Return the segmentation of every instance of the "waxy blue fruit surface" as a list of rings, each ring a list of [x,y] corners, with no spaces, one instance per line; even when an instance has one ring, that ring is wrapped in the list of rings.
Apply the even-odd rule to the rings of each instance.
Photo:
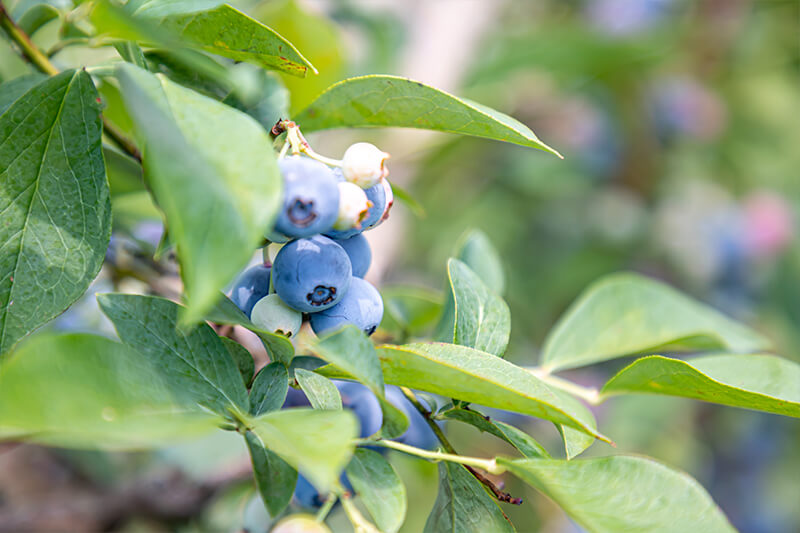
[[[283,204],[275,224],[275,231],[290,237],[306,237],[330,231],[338,215],[339,201],[339,192],[336,178],[330,168],[324,164],[305,157],[292,156],[280,160],[279,165],[284,182]]]
[[[310,320],[311,326],[317,336],[332,331],[346,324],[353,324],[368,335],[374,333],[381,321],[383,314],[383,303],[379,292],[369,283],[357,277],[353,277],[348,290],[339,303],[332,307],[321,312],[311,315]]]
[[[241,274],[234,284],[230,297],[240,310],[250,318],[252,310],[257,302],[269,293],[270,283],[270,267],[263,264],[259,264],[249,268]]]
[[[352,268],[352,274],[354,277],[363,278],[370,266],[372,257],[371,249],[367,240],[362,234],[358,234],[346,239],[334,239],[338,244],[342,246],[350,259]]]

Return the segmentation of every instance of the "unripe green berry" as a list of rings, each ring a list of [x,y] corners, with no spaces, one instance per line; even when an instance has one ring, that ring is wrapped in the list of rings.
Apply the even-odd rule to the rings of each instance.
[[[331,533],[331,531],[323,522],[317,522],[313,516],[304,514],[298,514],[283,519],[272,529],[272,533]]]
[[[262,329],[286,336],[291,337],[298,332],[302,324],[302,314],[286,305],[277,294],[269,294],[257,302],[253,308],[251,314],[251,321],[257,326]]]

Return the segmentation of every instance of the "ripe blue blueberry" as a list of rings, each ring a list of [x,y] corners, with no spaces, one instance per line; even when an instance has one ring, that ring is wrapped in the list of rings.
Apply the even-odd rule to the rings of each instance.
[[[373,393],[365,386],[357,382],[341,381],[334,381],[341,395],[343,408],[352,410],[359,422],[360,428],[360,437],[365,438],[375,433],[380,429],[382,422],[382,413],[379,402]]]
[[[352,267],[352,275],[362,279],[368,270],[371,263],[372,255],[368,241],[362,234],[358,234],[346,239],[335,239],[335,241],[342,246],[350,259]]]
[[[437,438],[425,419],[396,386],[387,386],[385,391],[387,400],[405,413],[409,420],[409,426],[406,432],[395,440],[411,446],[426,449],[433,449],[437,443]],[[424,400],[419,400],[427,407],[431,407],[424,404]]]
[[[311,315],[310,319],[311,327],[318,336],[334,330],[345,324],[353,324],[369,335],[374,333],[381,321],[383,314],[383,303],[379,292],[369,283],[360,278],[352,277],[349,289],[338,304],[321,312]]]
[[[263,264],[258,264],[244,271],[236,281],[230,295],[231,299],[243,313],[250,317],[252,310],[256,303],[269,293],[270,283],[270,267]]]
[[[308,238],[295,240],[283,246],[278,253],[273,264],[273,280],[275,291],[285,303],[295,310],[302,312],[315,313],[329,308],[337,304],[348,291],[352,277],[352,268],[348,255],[341,246],[329,238],[319,235]]]
[[[330,230],[337,218],[339,207],[339,192],[336,179],[331,169],[323,163],[302,157],[288,157],[278,161],[284,182],[283,205],[275,225],[275,231],[291,237],[306,237]]]

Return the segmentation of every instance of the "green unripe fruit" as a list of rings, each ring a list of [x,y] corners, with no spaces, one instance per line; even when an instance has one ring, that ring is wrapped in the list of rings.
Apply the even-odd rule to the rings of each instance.
[[[272,533],[331,533],[331,530],[324,523],[318,522],[310,515],[300,514],[287,517],[282,520],[272,529]]]
[[[257,326],[262,329],[286,336],[291,337],[298,332],[302,324],[302,314],[286,305],[277,294],[270,294],[259,300],[252,309],[251,316],[251,321]]]

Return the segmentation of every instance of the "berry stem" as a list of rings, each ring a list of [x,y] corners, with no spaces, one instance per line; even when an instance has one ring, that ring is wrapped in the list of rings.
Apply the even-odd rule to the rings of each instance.
[[[372,445],[376,445],[385,447],[434,461],[447,461],[457,463],[469,467],[479,468],[495,475],[503,473],[506,469],[496,463],[495,459],[486,459],[459,455],[435,451],[431,451],[390,440],[379,439],[375,441],[366,440],[362,442]]]
[[[285,156],[287,151],[291,151],[292,155],[297,155],[301,153],[312,159],[319,161],[329,166],[336,167],[341,167],[342,161],[326,157],[314,151],[303,135],[298,125],[292,121],[284,120],[277,123],[273,131],[277,131],[286,132],[286,140],[278,156],[279,159]]]
[[[356,533],[381,533],[378,529],[363,516],[352,500],[352,495],[337,481],[334,490],[339,496],[343,508]]]
[[[315,518],[318,523],[324,522],[324,521],[332,509],[339,497],[333,492],[328,495],[323,506],[319,510]]]

